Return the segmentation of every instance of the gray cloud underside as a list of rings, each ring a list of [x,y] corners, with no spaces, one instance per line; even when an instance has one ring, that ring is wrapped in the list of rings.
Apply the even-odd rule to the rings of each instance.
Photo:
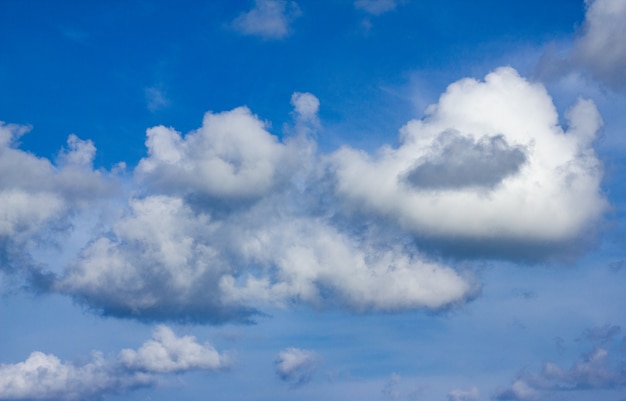
[[[517,147],[511,147],[502,136],[484,137],[476,141],[472,140],[452,131],[448,131],[439,136],[435,145],[435,154],[420,160],[416,166],[406,173],[405,180],[410,184],[418,188],[447,189],[454,189],[473,186],[478,187],[492,188],[498,184],[505,178],[517,173],[526,160],[525,151]]]

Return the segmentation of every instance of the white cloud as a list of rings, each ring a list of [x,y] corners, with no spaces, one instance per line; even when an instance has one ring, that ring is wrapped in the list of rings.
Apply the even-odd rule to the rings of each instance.
[[[0,266],[0,270],[10,274],[13,279],[39,281],[30,283],[37,286],[45,284],[44,276],[40,270],[41,266],[33,261],[32,254],[48,246],[61,243],[72,229],[73,217],[80,214],[97,208],[119,193],[115,179],[109,172],[93,170],[93,165],[96,149],[92,141],[79,139],[76,135],[70,135],[67,142],[67,148],[60,152],[55,163],[18,149],[19,138],[31,129],[29,127],[0,123],[0,225],[0,251],[4,256]]]
[[[427,260],[411,245],[401,245],[383,235],[368,234],[358,237],[334,223],[332,214],[319,209],[319,197],[331,195],[323,185],[323,166],[314,153],[315,144],[305,135],[292,136],[284,144],[264,129],[263,123],[243,107],[229,112],[206,115],[202,128],[183,137],[171,128],[158,127],[148,130],[148,157],[142,159],[135,171],[145,196],[131,198],[126,213],[110,224],[84,248],[74,263],[53,285],[55,290],[70,295],[105,314],[152,320],[166,319],[203,321],[246,320],[260,307],[272,305],[285,306],[294,301],[321,307],[339,306],[361,311],[389,311],[422,308],[441,308],[466,300],[476,290],[471,281],[445,265]],[[312,121],[317,121],[318,99],[307,93],[296,93],[292,98],[295,122],[313,130]]]
[[[366,239],[355,240],[328,225],[314,219],[292,218],[265,227],[244,239],[244,252],[268,273],[260,276],[250,275],[241,279],[229,276],[222,277],[221,286],[227,296],[239,302],[264,300],[281,304],[288,300],[298,300],[321,306],[338,303],[360,311],[370,310],[387,311],[421,308],[440,308],[463,300],[472,294],[474,287],[451,268],[425,260],[418,254],[409,253],[399,247],[388,244],[385,249]]]
[[[599,190],[603,170],[590,145],[603,121],[591,100],[579,100],[566,116],[570,128],[565,132],[558,124],[558,115],[550,97],[543,86],[527,82],[510,67],[498,69],[487,75],[484,82],[464,79],[450,85],[437,104],[428,107],[425,119],[411,121],[402,128],[399,148],[383,147],[373,156],[346,146],[331,156],[337,180],[336,191],[349,207],[390,218],[416,235],[427,238],[479,241],[503,241],[514,247],[537,241],[556,243],[575,239],[600,217],[607,205]]]
[[[315,352],[308,350],[291,347],[283,350],[279,353],[275,363],[275,370],[280,379],[291,383],[295,385],[300,385],[309,381],[314,373],[319,358]]]
[[[355,0],[354,5],[357,9],[361,9],[370,14],[375,15],[380,15],[387,12],[395,9],[397,5],[397,0]]]
[[[575,43],[573,56],[575,60],[588,68],[596,78],[612,87],[622,89],[626,88],[626,40],[626,26],[624,22],[626,18],[626,3],[622,0],[586,0],[587,8],[586,16],[582,34]]]
[[[201,196],[212,198],[254,198],[264,195],[276,184],[278,166],[285,163],[285,146],[277,141],[276,137],[267,132],[263,123],[244,106],[227,112],[206,114],[201,128],[184,136],[172,129],[161,126],[148,129],[146,144],[149,156],[141,160],[135,172],[140,180],[147,183],[153,188],[168,193],[176,193],[184,195],[193,192]]]
[[[160,324],[155,330],[152,340],[145,343],[137,350],[125,349],[120,352],[119,359],[123,365],[133,370],[163,373],[176,373],[196,369],[204,369],[215,370],[230,366],[229,358],[220,354],[208,343],[203,345],[197,343],[195,337],[191,336],[177,337],[169,327]]]
[[[255,0],[255,6],[249,11],[242,14],[235,19],[232,24],[236,30],[245,35],[259,36],[265,39],[280,39],[286,37],[290,32],[290,23],[301,14],[301,12],[296,2],[283,0]]]
[[[137,351],[123,350],[117,359],[106,360],[100,352],[93,352],[89,362],[81,364],[60,361],[55,355],[34,351],[25,361],[13,364],[0,364],[0,399],[13,400],[31,399],[44,400],[66,400],[97,399],[106,394],[122,393],[135,388],[155,385],[160,373],[178,373],[194,370],[217,370],[225,367],[226,358],[208,344],[200,345],[191,336],[177,337],[167,326],[159,326],[155,331],[154,340],[147,342]]]
[[[317,115],[320,103],[317,97],[310,93],[296,92],[292,94],[291,103],[294,107],[297,122],[306,123],[312,123],[316,125],[320,124]]]

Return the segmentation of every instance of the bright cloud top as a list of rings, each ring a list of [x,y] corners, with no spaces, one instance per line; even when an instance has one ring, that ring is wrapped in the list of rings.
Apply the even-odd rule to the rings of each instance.
[[[522,244],[527,241],[557,242],[572,240],[598,219],[607,206],[599,191],[602,170],[591,146],[602,120],[593,102],[581,99],[567,114],[568,129],[564,131],[558,124],[558,114],[543,85],[530,83],[519,76],[514,69],[506,67],[488,74],[482,83],[473,79],[464,79],[450,85],[437,104],[428,107],[424,119],[411,121],[402,128],[399,148],[384,147],[374,156],[346,146],[332,155],[337,181],[336,191],[349,207],[391,218],[411,232],[423,237],[477,240],[501,240]]]
[[[44,400],[76,400],[98,398],[106,394],[122,393],[134,388],[155,385],[160,373],[179,373],[194,370],[216,370],[230,367],[230,360],[224,355],[220,354],[209,344],[199,345],[192,336],[178,337],[166,326],[158,326],[154,334],[154,338],[144,344],[136,351],[128,349],[121,351],[117,359],[106,360],[99,351],[93,353],[89,362],[81,364],[61,361],[54,355],[34,351],[24,362],[0,365],[0,399],[13,400],[31,399]]]

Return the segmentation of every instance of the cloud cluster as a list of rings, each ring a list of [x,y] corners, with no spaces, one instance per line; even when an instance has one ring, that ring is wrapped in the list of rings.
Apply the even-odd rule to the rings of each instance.
[[[296,348],[288,348],[280,352],[275,362],[275,371],[281,380],[292,383],[294,385],[301,385],[308,382],[311,378],[314,372],[319,359],[316,353],[312,351]]]
[[[524,247],[533,242],[556,244],[573,240],[595,222],[606,208],[606,203],[599,192],[602,170],[591,145],[603,121],[591,100],[579,100],[566,116],[569,127],[565,130],[558,125],[558,115],[552,101],[543,86],[526,81],[511,68],[505,67],[488,74],[482,82],[471,79],[464,79],[450,85],[437,104],[428,108],[424,119],[411,121],[402,128],[399,147],[385,146],[374,156],[346,146],[331,156],[337,180],[336,191],[349,208],[391,219],[417,236],[439,240],[472,241],[477,245],[501,242],[512,248]]]
[[[242,14],[235,19],[232,24],[233,28],[242,34],[247,35],[258,36],[267,39],[280,39],[286,37],[290,32],[290,23],[301,14],[301,12],[296,2],[283,0],[255,0],[255,6],[250,10]]]
[[[163,126],[148,129],[146,143],[148,154],[135,168],[134,177],[140,191],[129,198],[127,210],[114,220],[103,226],[103,230],[87,244],[73,262],[51,285],[52,290],[69,295],[103,314],[153,320],[221,322],[229,320],[246,321],[261,307],[271,305],[286,306],[292,302],[304,302],[317,307],[346,307],[357,311],[380,310],[388,311],[421,308],[441,308],[464,300],[475,292],[475,285],[450,267],[427,259],[413,246],[393,243],[366,233],[355,235],[333,220],[333,215],[315,205],[323,180],[312,137],[319,124],[317,115],[319,100],[310,93],[295,93],[292,98],[294,109],[294,133],[282,142],[266,130],[265,124],[244,107],[221,113],[207,113],[201,128],[184,135]]]
[[[230,367],[230,362],[226,356],[217,352],[210,344],[199,345],[191,336],[177,337],[168,326],[160,326],[155,330],[153,339],[143,344],[138,351],[127,349],[122,351],[116,359],[105,359],[99,351],[92,354],[89,362],[80,364],[61,361],[54,355],[34,351],[25,361],[13,364],[0,364],[0,400],[67,400],[98,399],[104,395],[122,393],[135,388],[155,385],[161,373],[177,373],[194,370],[216,370]]]
[[[127,193],[114,198],[117,211],[99,214],[95,199],[112,192],[110,173],[95,171],[91,165],[95,151],[93,143],[70,136],[67,150],[60,153],[56,165],[10,146],[22,127],[4,126],[0,168],[1,196],[18,199],[5,209],[1,226],[8,241],[40,243],[35,234],[52,221],[61,221],[85,204],[100,217],[68,264],[52,271],[37,269],[45,281],[44,289],[66,294],[101,314],[157,321],[167,320],[213,322],[248,321],[264,307],[304,303],[319,308],[345,308],[355,311],[393,311],[426,308],[439,309],[464,302],[478,292],[473,279],[420,249],[420,241],[433,239],[457,245],[469,242],[480,257],[493,256],[488,246],[504,246],[498,256],[511,257],[536,241],[548,248],[577,239],[602,213],[606,205],[598,190],[602,171],[591,144],[602,121],[592,102],[581,99],[566,116],[568,129],[561,129],[553,103],[542,86],[528,82],[508,67],[491,72],[482,82],[467,78],[452,84],[423,120],[410,122],[402,129],[400,147],[383,147],[375,156],[346,146],[330,154],[317,154],[315,136],[321,125],[317,115],[320,101],[311,93],[293,93],[293,121],[282,141],[270,132],[266,124],[245,107],[219,113],[207,112],[201,127],[184,135],[162,125],[147,130],[147,153],[134,170]],[[81,227],[77,217],[65,225],[65,236]],[[15,166],[22,172],[18,181]]]

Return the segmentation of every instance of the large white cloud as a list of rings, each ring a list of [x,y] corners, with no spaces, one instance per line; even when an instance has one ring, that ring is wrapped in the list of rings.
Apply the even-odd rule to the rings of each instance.
[[[106,394],[122,393],[134,388],[156,385],[159,374],[168,373],[179,373],[194,370],[218,370],[229,366],[228,358],[224,355],[220,354],[209,344],[199,345],[192,336],[178,337],[166,326],[159,326],[155,331],[153,340],[148,341],[136,351],[128,349],[122,351],[116,359],[105,359],[101,353],[93,352],[89,362],[78,364],[70,362],[62,362],[57,356],[35,351],[25,361],[12,364],[0,364],[0,399],[5,400],[69,400],[97,399]]]
[[[217,114],[208,113],[202,128],[183,137],[172,129],[159,127],[148,130],[148,157],[143,159],[135,171],[145,196],[130,198],[128,211],[91,241],[72,265],[53,285],[55,290],[72,296],[105,314],[150,319],[198,320],[205,321],[245,320],[259,308],[272,305],[286,306],[293,302],[302,302],[318,307],[340,307],[363,311],[389,311],[420,308],[442,308],[462,301],[473,295],[476,288],[469,279],[443,264],[426,260],[413,246],[370,235],[355,235],[352,228],[334,222],[332,213],[320,209],[318,195],[329,196],[320,181],[324,167],[317,160],[314,143],[310,138],[319,123],[317,116],[319,100],[309,93],[295,93],[291,100],[294,106],[294,130],[284,143],[266,131],[261,121],[244,108]],[[241,199],[249,200],[234,208]]]
[[[575,43],[573,56],[575,60],[588,68],[596,78],[612,87],[620,89],[626,88],[626,40],[626,26],[624,22],[626,18],[626,3],[622,0],[586,0],[587,10],[582,34]]]
[[[389,218],[415,234],[427,238],[481,241],[508,241],[514,245],[532,241],[556,243],[575,239],[600,217],[606,206],[599,189],[603,171],[591,145],[603,121],[591,100],[579,100],[566,116],[568,129],[559,127],[558,115],[550,97],[543,86],[521,78],[513,68],[505,67],[488,74],[482,82],[471,79],[464,79],[450,85],[437,104],[429,106],[423,119],[410,121],[401,129],[400,144],[397,148],[385,146],[374,156],[346,146],[331,156],[336,176],[336,192],[346,203],[347,207]]]
[[[152,196],[144,199],[131,201],[131,213],[113,225],[113,231],[92,242],[83,252],[75,264],[55,285],[56,290],[73,296],[106,314],[152,319],[172,319],[214,321],[229,319],[246,319],[258,306],[286,305],[294,301],[303,302],[316,306],[341,306],[359,310],[395,310],[419,308],[440,308],[463,300],[474,293],[475,287],[451,268],[424,260],[417,252],[408,252],[400,246],[385,248],[367,241],[356,241],[322,220],[303,216],[283,215],[264,202],[248,210],[214,221],[204,212],[195,212],[178,197]]]

